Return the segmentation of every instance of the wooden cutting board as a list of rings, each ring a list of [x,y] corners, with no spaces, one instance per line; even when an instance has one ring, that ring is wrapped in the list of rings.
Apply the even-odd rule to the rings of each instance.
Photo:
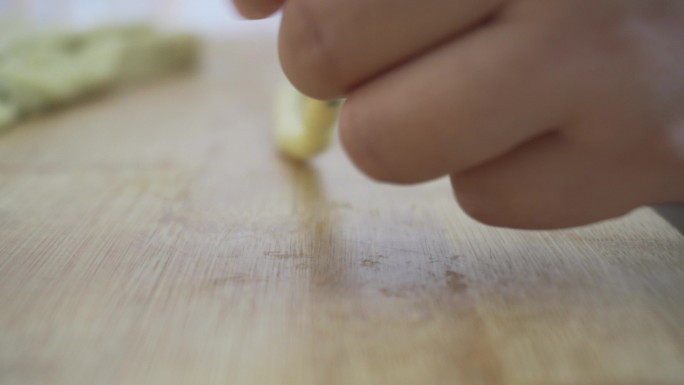
[[[445,180],[412,188],[371,183],[352,167],[338,146],[308,166],[295,166],[275,156],[270,139],[272,95],[280,76],[272,38],[209,43],[203,68],[197,73],[123,92],[13,128],[0,136],[0,384],[511,384],[684,384],[684,237],[647,208],[620,219],[585,228],[551,232],[526,232],[485,227],[467,218],[455,204]]]

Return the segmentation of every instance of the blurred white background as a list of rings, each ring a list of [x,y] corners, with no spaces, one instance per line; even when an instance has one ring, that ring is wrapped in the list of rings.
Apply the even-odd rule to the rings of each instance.
[[[23,20],[39,24],[50,24],[57,23],[80,27],[89,27],[110,23],[137,22],[150,22],[164,26],[189,29],[206,34],[229,34],[259,31],[271,32],[277,29],[277,17],[255,22],[243,20],[234,9],[229,0],[0,0],[0,19]]]

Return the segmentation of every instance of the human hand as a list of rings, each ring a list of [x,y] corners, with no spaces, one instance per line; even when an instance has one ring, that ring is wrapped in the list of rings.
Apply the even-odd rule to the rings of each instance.
[[[418,183],[449,174],[457,200],[469,215],[487,224],[521,228],[554,228],[580,225],[624,214],[641,205],[684,200],[684,1],[674,0],[306,0],[234,0],[244,16],[262,18],[284,6],[279,45],[281,63],[288,78],[305,94],[323,99],[347,97],[340,116],[340,137],[353,162],[365,173],[378,180],[399,183]]]

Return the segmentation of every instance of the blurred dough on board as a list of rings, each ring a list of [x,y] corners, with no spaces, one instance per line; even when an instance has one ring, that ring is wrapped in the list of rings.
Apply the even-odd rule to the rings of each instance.
[[[47,32],[9,26],[0,26],[0,129],[26,117],[46,112],[53,107],[70,104],[82,98],[123,85],[135,83],[171,73],[192,68],[196,60],[198,49],[198,41],[194,36],[184,33],[170,33],[158,31],[147,25],[107,27],[89,31],[69,32]]]

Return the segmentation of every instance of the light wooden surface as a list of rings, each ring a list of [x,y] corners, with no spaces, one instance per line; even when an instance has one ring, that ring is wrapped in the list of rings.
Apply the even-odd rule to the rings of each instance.
[[[227,41],[212,45],[202,72],[107,97],[15,128],[0,136],[0,384],[474,384],[538,385],[559,384],[684,384],[684,237],[647,208],[625,218],[582,229],[553,232],[527,232],[487,228],[468,219],[458,210],[444,181],[416,187],[394,187],[369,182],[352,167],[338,147],[308,167],[296,167],[274,156],[270,140],[270,98],[279,74],[272,41],[252,40],[249,44]]]

